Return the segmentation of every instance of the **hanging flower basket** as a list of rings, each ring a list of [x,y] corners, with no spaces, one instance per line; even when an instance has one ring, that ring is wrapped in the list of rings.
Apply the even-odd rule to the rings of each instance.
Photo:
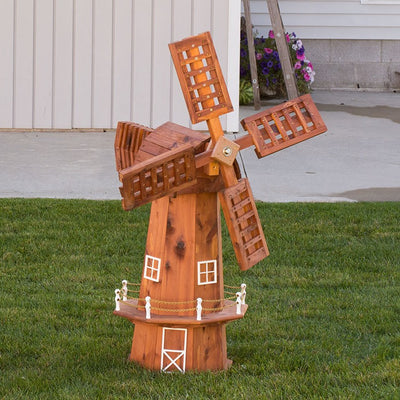
[[[254,38],[255,53],[257,68],[257,72],[261,98],[280,97],[286,96],[286,89],[281,65],[274,35],[273,31],[269,31],[268,37],[264,38],[263,36]],[[315,74],[312,63],[305,57],[305,50],[302,41],[296,37],[295,33],[290,34],[286,33],[286,39],[289,47],[289,51],[299,94],[309,93],[311,90],[311,84],[313,83]],[[247,82],[251,84],[251,80],[249,56],[248,45],[246,34],[242,31],[241,35],[240,58],[240,76],[241,82]],[[244,87],[248,87],[243,83],[241,83],[240,91]],[[240,95],[241,100],[243,98],[247,99],[249,97]]]

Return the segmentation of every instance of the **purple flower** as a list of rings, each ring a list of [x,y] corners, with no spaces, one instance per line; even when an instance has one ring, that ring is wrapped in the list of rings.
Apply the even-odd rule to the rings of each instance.
[[[305,49],[302,45],[302,47],[298,48],[296,52],[297,55],[303,55],[305,51]]]
[[[265,67],[262,69],[262,74],[264,75],[268,75],[269,73],[269,68]]]
[[[240,51],[240,56],[242,57],[246,57],[247,55],[247,51],[246,50],[242,48]]]
[[[305,55],[303,53],[302,55],[298,53],[296,55],[298,60],[303,61],[305,59]]]
[[[268,34],[269,38],[273,38],[271,39],[275,38],[273,30],[270,30],[269,32],[269,36]]]
[[[298,60],[303,61],[304,61],[305,57],[304,53],[305,51],[304,47],[302,47],[296,51],[296,56]]]
[[[267,66],[268,68],[272,68],[273,64],[273,62],[272,61],[268,61]]]

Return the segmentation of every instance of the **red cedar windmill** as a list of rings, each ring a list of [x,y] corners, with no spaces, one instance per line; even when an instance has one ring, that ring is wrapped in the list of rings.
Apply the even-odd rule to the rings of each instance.
[[[196,131],[168,122],[154,130],[129,122],[119,122],[117,130],[115,144],[117,167],[122,184],[121,191],[123,209],[129,210],[152,201],[141,284],[137,299],[127,296],[127,283],[123,281],[123,288],[116,291],[116,307],[115,314],[129,319],[135,326],[130,359],[149,369],[166,371],[205,370],[225,370],[231,365],[227,357],[225,326],[229,321],[242,318],[247,309],[244,299],[244,288],[231,300],[224,299],[220,208],[221,204],[239,266],[242,270],[246,270],[265,258],[269,253],[248,180],[240,178],[235,159],[238,149],[255,145],[257,156],[262,157],[324,132],[326,128],[310,96],[306,95],[242,120],[242,125],[250,133],[233,142],[225,138],[218,117],[233,110],[210,34],[207,32],[169,45],[172,57],[192,122],[206,121],[210,135]]]

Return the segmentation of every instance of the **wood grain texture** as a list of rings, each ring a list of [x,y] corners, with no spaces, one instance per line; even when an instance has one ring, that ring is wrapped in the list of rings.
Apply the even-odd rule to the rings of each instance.
[[[197,36],[188,38],[181,41],[169,44],[169,46],[172,58],[191,119],[192,123],[196,123],[225,114],[233,110],[232,104],[225,83],[212,40],[209,31]]]
[[[247,179],[241,179],[237,185],[227,188],[220,193],[221,202],[230,236],[235,252],[241,270],[247,270],[265,258],[269,255],[268,249],[250,186]]]
[[[290,100],[298,97],[298,92],[293,69],[290,57],[289,51],[288,44],[286,40],[286,35],[281,16],[278,0],[267,0],[268,7],[273,31],[274,31],[275,38],[283,75],[287,92],[288,99]]]
[[[248,131],[255,145],[255,151],[259,158],[263,157],[320,134],[326,132],[327,128],[312,99],[311,95],[307,94],[297,98],[265,110],[252,116],[243,119],[241,123],[244,129]],[[240,138],[236,142],[242,145]]]
[[[258,78],[255,52],[253,30],[253,26],[251,21],[250,0],[243,0],[244,14],[245,14],[246,32],[247,40],[249,52],[250,70],[252,83],[253,92],[254,106],[255,110],[259,110],[261,106],[260,101],[260,94]]]

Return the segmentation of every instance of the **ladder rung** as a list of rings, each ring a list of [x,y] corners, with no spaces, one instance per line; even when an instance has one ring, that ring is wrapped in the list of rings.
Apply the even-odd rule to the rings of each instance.
[[[212,57],[213,56],[209,53],[203,53],[195,56],[184,59],[181,60],[181,64],[182,66],[185,65],[190,64],[201,61],[203,59]]]
[[[246,197],[246,198],[242,200],[238,203],[232,207],[232,211],[235,212],[241,209],[244,209],[245,206],[251,203],[251,199],[250,197]]]
[[[189,87],[189,91],[197,90],[208,87],[213,84],[219,83],[219,79],[218,78],[214,78],[212,79],[211,79],[197,83]]]
[[[267,249],[263,246],[247,256],[247,261],[248,259],[249,264],[253,265],[257,263],[261,260],[265,258],[269,253]]]
[[[244,243],[244,247],[246,250],[250,248],[250,247],[255,245],[256,243],[261,242],[262,244],[262,239],[261,235],[257,235],[252,239]]]
[[[305,132],[309,132],[309,128],[305,119],[304,118],[303,114],[300,109],[298,104],[293,104],[293,107],[296,114]]]
[[[255,214],[253,209],[251,209],[243,215],[239,217],[237,217],[236,221],[237,225],[239,225],[246,220],[247,220],[254,216]]]
[[[215,70],[215,66],[213,65],[207,65],[200,69],[193,70],[189,71],[184,71],[185,75],[190,77],[199,75],[200,74],[210,72]]]
[[[271,116],[273,119],[277,128],[279,133],[280,133],[283,140],[285,141],[289,140],[286,130],[283,125],[278,114],[274,113],[272,113]]]
[[[292,133],[294,137],[298,136],[297,129],[298,128],[294,125],[291,117],[290,114],[287,109],[283,109],[282,111],[286,121],[289,126]]]
[[[208,94],[203,96],[195,97],[192,100],[193,103],[197,103],[205,101],[214,99],[222,96],[222,92],[212,92]]]
[[[225,104],[220,104],[216,105],[211,107],[212,108],[207,108],[203,110],[195,112],[198,119],[205,115],[206,116],[208,116],[210,113],[220,109],[226,108],[228,106]]]
[[[274,145],[278,144],[275,134],[271,126],[266,118],[267,117],[263,117],[262,116],[261,121],[263,124],[264,128],[267,133],[269,138]],[[256,129],[258,129],[256,124],[254,122],[254,125],[256,125]]]
[[[243,229],[240,229],[240,233],[242,237],[243,237],[250,234],[256,230],[257,230],[257,234],[259,235],[258,226],[254,224],[252,224],[247,227]]]

